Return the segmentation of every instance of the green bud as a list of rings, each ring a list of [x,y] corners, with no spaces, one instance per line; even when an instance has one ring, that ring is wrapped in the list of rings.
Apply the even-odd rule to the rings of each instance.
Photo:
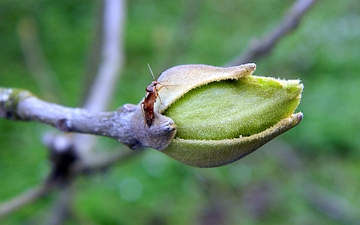
[[[303,86],[299,80],[281,80],[267,77],[251,76],[257,66],[253,63],[234,67],[223,68],[203,65],[184,65],[171,68],[162,73],[158,80],[163,87],[159,92],[160,100],[155,103],[155,110],[173,119],[177,127],[177,134],[168,147],[162,152],[186,164],[198,167],[214,167],[224,165],[237,160],[254,151],[275,137],[298,124],[302,118],[302,113],[293,114],[300,101]]]

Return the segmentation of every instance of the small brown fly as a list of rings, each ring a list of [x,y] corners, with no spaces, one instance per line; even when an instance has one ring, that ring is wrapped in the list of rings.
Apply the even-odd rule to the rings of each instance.
[[[153,124],[154,116],[154,104],[158,96],[160,100],[161,101],[160,97],[158,93],[163,86],[156,80],[154,75],[148,63],[148,67],[154,79],[151,84],[146,87],[145,92],[146,90],[146,95],[144,100],[141,104],[142,106],[142,110],[145,122],[149,128]]]

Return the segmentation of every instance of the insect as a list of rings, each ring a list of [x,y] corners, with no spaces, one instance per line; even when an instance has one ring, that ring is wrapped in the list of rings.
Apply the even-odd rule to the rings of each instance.
[[[145,90],[146,92],[145,98],[143,102],[141,103],[144,119],[148,127],[149,127],[153,124],[154,118],[154,104],[156,101],[158,96],[160,100],[161,101],[160,97],[158,93],[163,86],[156,80],[154,75],[148,63],[148,67],[154,80],[152,81],[150,85],[147,86]]]

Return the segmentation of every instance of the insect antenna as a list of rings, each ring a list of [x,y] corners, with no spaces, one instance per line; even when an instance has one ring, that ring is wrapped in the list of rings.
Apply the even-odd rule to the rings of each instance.
[[[148,62],[147,65],[150,71],[154,81],[156,80],[152,70]]]

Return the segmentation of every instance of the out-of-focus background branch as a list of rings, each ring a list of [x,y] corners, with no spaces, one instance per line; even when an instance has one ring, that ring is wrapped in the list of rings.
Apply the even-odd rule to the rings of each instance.
[[[127,63],[121,64],[122,56],[116,54],[110,58],[119,60],[120,64],[100,64],[106,59],[101,51],[108,42],[104,43],[105,27],[99,26],[107,18],[98,13],[107,11],[96,2],[82,0],[59,2],[32,1],[19,4],[11,0],[0,3],[0,64],[0,86],[27,88],[47,100],[74,107],[82,105],[82,85],[89,84],[93,79],[79,76],[83,74],[99,74],[108,69],[119,75],[122,64],[120,84],[114,87],[115,93],[110,103],[110,111],[125,103],[138,103],[144,95],[144,89],[152,79],[146,65],[150,64],[156,74],[173,65],[191,63],[221,65],[234,63],[231,59],[239,55],[238,62],[257,59],[243,54],[258,52],[256,46],[269,46],[272,53],[254,62],[258,64],[257,75],[303,79],[305,89],[300,107],[305,116],[301,125],[266,145],[261,149],[239,161],[221,168],[197,169],[183,165],[155,151],[148,150],[136,155],[126,149],[119,149],[119,143],[104,138],[84,149],[97,158],[94,169],[103,173],[92,174],[94,170],[84,167],[80,171],[92,175],[58,188],[59,194],[49,195],[40,187],[27,191],[30,187],[37,186],[47,179],[52,167],[47,162],[49,139],[46,148],[41,141],[48,128],[41,125],[0,120],[0,175],[2,186],[0,190],[0,203],[16,196],[8,206],[16,206],[18,200],[29,204],[2,220],[3,224],[34,223],[45,221],[57,225],[65,221],[77,224],[212,224],[353,224],[359,221],[359,163],[360,138],[358,128],[359,64],[360,52],[359,3],[355,0],[333,2],[319,1],[310,10],[298,11],[290,9],[306,9],[314,2],[310,0],[287,2],[279,0],[265,1],[164,1],[160,2],[132,1],[127,3],[125,33],[117,33],[119,44],[124,37],[124,52]],[[83,147],[91,141],[77,141],[77,146]],[[41,196],[47,196],[39,201],[32,201]],[[89,93],[96,93],[88,86]],[[105,97],[104,105],[110,99]],[[106,84],[98,81],[94,84]],[[92,104],[98,101],[88,100]]]
[[[269,54],[275,48],[276,44],[290,32],[296,29],[300,24],[302,18],[309,9],[317,0],[297,0],[289,9],[285,16],[279,24],[265,37],[261,39],[251,41],[249,46],[246,51],[241,53],[225,65],[230,66],[238,65],[243,63],[256,61],[265,56]]]

